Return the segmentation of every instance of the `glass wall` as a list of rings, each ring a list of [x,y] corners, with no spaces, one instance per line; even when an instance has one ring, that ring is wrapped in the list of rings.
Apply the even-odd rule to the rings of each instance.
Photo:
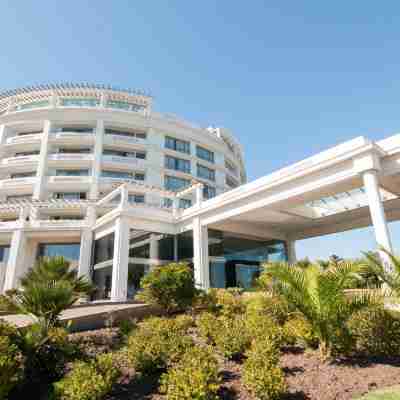
[[[102,263],[108,260],[112,260],[114,253],[114,232],[96,240],[95,239],[94,250],[94,264]]]
[[[80,251],[80,243],[40,243],[38,247],[38,257],[49,257],[62,256],[70,261],[79,261]]]

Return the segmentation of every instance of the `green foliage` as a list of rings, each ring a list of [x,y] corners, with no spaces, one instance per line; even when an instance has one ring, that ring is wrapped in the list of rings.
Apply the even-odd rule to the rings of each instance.
[[[219,330],[219,320],[217,316],[216,315],[209,312],[204,312],[197,318],[196,323],[196,325],[198,329],[200,334],[205,340],[209,341],[213,341],[213,339],[215,332]]]
[[[168,372],[162,376],[162,382],[161,389],[166,395],[167,400],[206,400],[217,399],[217,392],[220,386],[220,380],[217,361],[213,355],[211,349],[197,346],[189,349],[183,355],[181,359],[178,363],[168,370]]]
[[[246,325],[244,316],[240,315],[235,317],[230,317],[223,315],[218,318],[218,323],[212,334],[212,339],[219,351],[227,358],[233,358],[242,355],[249,345],[251,340]]]
[[[306,268],[295,266],[290,266],[284,263],[268,265],[268,272],[274,279],[275,290],[306,319],[312,328],[312,332],[318,337],[320,354],[324,358],[329,357],[334,349],[338,349],[337,343],[339,338],[342,343],[349,337],[346,323],[355,313],[368,307],[375,301],[370,294],[364,293],[360,295],[346,296],[345,289],[349,282],[357,278],[361,266],[351,263],[344,262],[333,264],[327,269],[322,270],[318,265],[312,265]]]
[[[72,370],[68,375],[58,382],[54,383],[54,398],[62,400],[98,400],[102,399],[111,391],[112,387],[116,382],[120,375],[120,371],[114,366],[112,354],[104,354],[97,357],[94,361],[87,363],[80,361],[73,364]]]
[[[242,375],[244,384],[247,388],[257,399],[264,400],[270,400],[279,399],[285,390],[285,385],[283,372],[278,365],[279,359],[279,352],[274,343],[268,340],[254,340],[250,350],[246,351],[247,360],[244,362]]]
[[[287,321],[283,327],[283,334],[286,344],[291,345],[300,345],[304,347],[311,348],[318,348],[318,337],[312,332],[312,327],[308,321],[304,317],[300,316],[297,316]]]
[[[16,345],[12,343],[9,337],[5,336],[0,336],[0,400],[7,399],[9,393],[18,383],[21,378],[21,371],[22,358],[20,353]]]
[[[290,311],[287,302],[282,298],[278,296],[273,296],[269,294],[260,292],[255,293],[250,295],[245,299],[246,311],[247,314],[263,315],[267,316],[271,318],[279,325],[283,325],[289,318]]]
[[[56,257],[52,258],[44,258],[21,279],[21,288],[8,291],[5,295],[0,296],[0,310],[10,312],[34,316],[43,329],[47,329],[59,325],[59,319],[61,312],[73,305],[82,295],[90,293],[91,289],[91,285],[83,278],[77,278],[75,271],[70,271],[68,261],[61,257]]]
[[[378,356],[379,355],[389,356],[400,353],[400,320],[382,307],[375,307],[363,311],[353,316],[349,322],[350,331],[354,336],[356,343],[357,350],[368,355]]]
[[[187,328],[180,321],[176,322],[174,319],[158,318],[150,318],[138,325],[139,326],[128,339],[127,354],[129,360],[132,366],[139,372],[146,374],[150,374],[164,370],[171,363],[177,360],[189,346],[193,345],[192,339],[185,335]]]
[[[160,306],[168,313],[185,310],[192,306],[196,293],[194,282],[193,273],[190,267],[185,263],[172,263],[154,269],[141,280],[142,291],[139,293],[138,298],[147,303]]]
[[[244,313],[246,308],[242,296],[242,290],[238,288],[231,288],[227,289],[213,289],[216,303],[216,305],[220,312],[225,315],[232,316]]]
[[[136,321],[131,319],[123,319],[118,323],[118,327],[120,335],[123,337],[128,337],[133,331],[137,326]]]
[[[278,347],[282,345],[283,341],[283,329],[270,317],[266,315],[257,315],[253,313],[246,315],[244,322],[246,333],[245,335],[249,341],[251,340],[255,341],[260,340],[268,340],[273,343]]]

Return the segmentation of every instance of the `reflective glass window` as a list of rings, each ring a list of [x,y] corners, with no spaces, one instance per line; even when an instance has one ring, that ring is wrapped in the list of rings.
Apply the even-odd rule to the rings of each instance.
[[[79,261],[80,249],[80,243],[40,243],[38,249],[38,257],[49,257],[62,256],[68,260],[75,261]]]
[[[197,157],[207,161],[211,163],[214,163],[214,152],[211,151],[206,149],[203,147],[197,145],[196,148],[196,153]]]
[[[166,136],[165,139],[165,147],[173,150],[185,153],[190,154],[190,142],[178,139],[172,137]]]

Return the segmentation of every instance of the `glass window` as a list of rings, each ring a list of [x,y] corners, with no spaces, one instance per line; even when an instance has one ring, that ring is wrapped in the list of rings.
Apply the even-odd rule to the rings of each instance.
[[[105,130],[105,134],[107,134],[119,136],[131,137],[141,139],[146,139],[146,133],[140,132],[133,132],[115,129],[106,128]]]
[[[144,181],[145,179],[145,174],[143,173],[135,173],[134,178],[136,180],[140,181]]]
[[[29,135],[42,134],[42,131],[28,131],[26,132],[18,132],[16,136],[24,136]]]
[[[196,148],[196,153],[197,157],[198,157],[209,162],[214,163],[214,153],[202,147],[197,145]]]
[[[132,111],[138,112],[144,110],[146,106],[120,101],[108,100],[106,106],[110,108]]]
[[[32,195],[11,195],[13,196],[8,196],[6,197],[6,201],[13,201],[17,200],[18,201],[31,201],[32,199]]]
[[[114,178],[127,179],[132,179],[133,177],[132,173],[128,172],[121,171],[107,170],[102,170],[101,172],[101,176],[104,177]]]
[[[49,257],[62,256],[68,260],[75,261],[79,261],[80,249],[80,243],[40,243],[38,249],[38,257]]]
[[[190,154],[190,142],[174,138],[167,136],[165,138],[165,147],[173,150],[185,153]]]
[[[85,199],[87,198],[87,194],[84,192],[61,192],[57,193],[54,193],[54,198],[58,199],[71,200],[78,200]]]
[[[31,151],[21,152],[15,153],[15,157],[25,156],[38,155],[40,154],[40,151],[38,150],[34,150],[36,151]]]
[[[49,105],[49,101],[47,100],[43,100],[41,101],[37,101],[29,103],[17,105],[15,109],[18,110],[23,110],[37,108],[48,107]]]
[[[60,105],[68,107],[68,106],[87,107],[98,107],[100,104],[100,100],[96,98],[61,98],[60,101]]]
[[[215,171],[209,168],[199,164],[197,164],[197,176],[200,178],[206,179],[208,180],[215,181]]]
[[[95,240],[94,253],[94,265],[108,260],[113,260],[114,250],[114,232],[113,232],[99,239]]]
[[[183,198],[179,199],[179,208],[186,209],[192,206],[192,202],[190,199],[186,199]],[[163,201],[163,206],[167,208],[171,208],[173,204],[173,203],[172,199],[168,198],[164,198]]]
[[[91,153],[91,149],[89,148],[59,148],[58,151],[58,153],[67,154],[89,154]]]
[[[204,185],[203,190],[203,195],[205,199],[209,199],[215,197],[216,195],[216,190],[215,188],[208,185]]]
[[[128,197],[128,201],[132,203],[145,203],[145,195],[143,194],[129,194]]]
[[[190,160],[186,160],[173,157],[169,156],[165,156],[165,168],[180,171],[187,173],[191,173],[191,165]]]
[[[129,152],[124,151],[109,149],[104,149],[103,151],[103,155],[108,155],[122,157],[134,158],[145,159],[146,157],[146,153],[144,152],[133,152],[135,151]]]
[[[7,263],[8,261],[9,256],[10,246],[0,246],[0,262],[3,263]]]
[[[56,176],[88,176],[89,174],[89,170],[85,169],[86,170],[74,170],[70,169],[72,170],[56,170]]]
[[[34,177],[36,176],[36,172],[32,171],[28,172],[23,172],[11,174],[10,177],[12,179],[22,178],[29,177]]]
[[[166,177],[165,175],[164,185],[166,190],[174,191],[176,192],[181,190],[189,186],[190,186],[190,180],[167,175]]]
[[[56,128],[55,127],[54,132],[67,132],[86,133],[94,133],[95,128],[91,127],[73,126],[63,126],[65,127]]]

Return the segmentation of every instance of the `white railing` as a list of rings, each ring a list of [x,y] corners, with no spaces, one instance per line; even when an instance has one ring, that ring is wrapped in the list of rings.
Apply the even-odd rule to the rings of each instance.
[[[6,221],[0,222],[0,230],[12,230],[17,229],[21,225],[20,221],[16,220],[14,221]]]
[[[37,141],[41,139],[42,135],[41,133],[36,133],[38,134],[30,134],[18,136],[7,138],[6,143],[9,144],[15,144],[29,142],[33,141]]]
[[[4,187],[2,188],[31,184],[29,185],[33,185],[36,181],[36,177],[24,177],[20,178],[13,178],[5,179],[0,181],[0,187]]]
[[[66,182],[81,183],[91,183],[91,177],[89,176],[63,176],[59,175],[61,176],[50,176],[49,178],[49,182],[52,183]]]
[[[2,160],[2,164],[5,165],[7,165],[19,163],[33,162],[37,162],[39,158],[39,155],[29,155],[25,156],[18,156],[6,158]]]
[[[74,139],[89,138],[93,138],[94,136],[94,132],[81,132],[68,131],[64,132],[52,132],[51,134],[51,138],[61,139],[70,138]]]
[[[121,135],[109,134],[105,134],[104,138],[104,142],[107,144],[124,144],[128,143],[133,144],[146,144],[146,139],[139,138],[132,136],[132,137]]]
[[[111,155],[104,155],[102,156],[102,160],[103,162],[120,163],[125,163],[131,165],[139,166],[144,167],[144,162],[145,160],[132,157],[115,156]]]
[[[78,154],[80,153],[57,153],[55,154],[50,154],[49,156],[49,160],[57,161],[62,160],[75,160],[92,161],[93,159],[93,154],[84,153]]]
[[[70,220],[66,219],[63,219],[59,220],[33,220],[30,225],[34,228],[50,228],[54,227],[63,228],[79,228],[86,227],[87,223],[85,219],[80,220],[76,220],[72,219]]]

